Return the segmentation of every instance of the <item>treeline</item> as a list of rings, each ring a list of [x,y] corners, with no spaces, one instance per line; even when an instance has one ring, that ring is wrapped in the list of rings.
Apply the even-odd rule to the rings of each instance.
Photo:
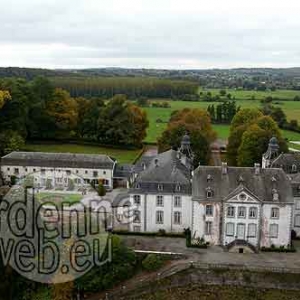
[[[215,106],[214,104],[208,106],[207,110],[210,116],[213,123],[221,123],[230,124],[236,113],[239,111],[240,107],[237,107],[235,101],[223,101],[225,102],[219,104]]]
[[[22,148],[26,140],[41,139],[81,139],[100,143],[104,145],[114,145],[139,147],[146,136],[146,130],[148,123],[146,113],[127,99],[125,95],[117,95],[107,101],[97,98],[86,99],[82,97],[74,98],[66,91],[59,88],[55,88],[48,79],[39,77],[32,81],[28,81],[21,79],[6,79],[0,80],[0,154],[4,154]]]
[[[88,98],[93,97],[110,98],[118,94],[123,94],[132,99],[135,99],[140,97],[155,98],[179,98],[185,95],[192,95],[197,93],[198,85],[196,82],[184,81],[173,81],[171,80],[148,77],[137,77],[133,78],[129,77],[91,77],[87,78],[83,77],[55,77],[50,79],[55,87],[61,88],[67,90],[72,97],[84,97]]]

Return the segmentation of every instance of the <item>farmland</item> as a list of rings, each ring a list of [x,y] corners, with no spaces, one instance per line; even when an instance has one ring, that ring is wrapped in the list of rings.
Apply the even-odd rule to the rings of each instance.
[[[147,132],[147,136],[145,141],[151,143],[156,142],[157,138],[159,137],[166,127],[172,111],[179,110],[187,107],[190,108],[198,108],[207,109],[208,105],[216,104],[216,105],[220,102],[207,102],[201,101],[197,102],[177,101],[173,101],[157,99],[152,101],[168,101],[171,107],[167,108],[147,107],[143,109],[147,112],[149,123],[149,127]],[[300,120],[300,102],[294,101],[277,101],[275,105],[281,107],[287,115],[288,121],[293,119]],[[245,100],[246,95],[250,96],[244,92],[244,94],[240,94],[244,97],[242,100],[236,100],[238,105],[242,108],[260,108],[261,105],[260,100]],[[215,125],[214,127],[218,134],[220,138],[224,138],[228,137],[229,130],[227,125]],[[285,131],[284,134],[286,138],[300,140],[300,134]],[[295,91],[285,91],[286,95],[294,95]],[[254,94],[261,95],[262,92],[251,92]]]

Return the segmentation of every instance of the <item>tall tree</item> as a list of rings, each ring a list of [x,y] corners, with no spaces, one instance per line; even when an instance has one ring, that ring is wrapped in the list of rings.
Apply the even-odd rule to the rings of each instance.
[[[204,164],[208,164],[210,161],[210,143],[215,139],[216,135],[211,126],[210,119],[207,112],[199,109],[191,110],[187,108],[172,115],[169,123],[167,128],[162,135],[158,140],[159,151],[162,152],[167,150],[171,148],[178,149],[180,145],[183,135],[188,131],[190,135],[191,141],[192,149],[194,153],[194,159],[193,163],[194,167],[198,167],[199,163]]]

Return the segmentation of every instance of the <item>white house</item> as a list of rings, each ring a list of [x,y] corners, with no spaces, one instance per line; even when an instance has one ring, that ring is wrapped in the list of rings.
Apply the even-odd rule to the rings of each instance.
[[[10,181],[13,176],[17,178],[23,178],[30,175],[37,174],[39,176],[35,176],[35,184],[38,186],[45,187],[46,185],[57,186],[68,186],[69,180],[75,178],[75,185],[79,185],[83,183],[78,181],[80,177],[85,184],[94,182],[96,184],[101,181],[106,188],[113,188],[113,174],[116,162],[108,156],[104,155],[70,154],[72,153],[52,153],[30,152],[13,152],[1,158],[1,171],[4,179]]]
[[[150,160],[142,168],[130,192],[130,204],[135,208],[133,221],[130,225],[130,230],[134,231],[149,232],[156,232],[163,229],[167,232],[178,232],[182,233],[184,229],[190,227],[192,219],[191,182],[191,173],[189,157],[186,156],[184,144],[183,143],[180,151],[170,150],[160,154]]]
[[[247,168],[229,167],[224,163],[221,167],[215,166],[200,166],[194,171],[192,196],[193,204],[193,212],[192,233],[194,237],[202,238],[212,244],[217,244],[229,247],[238,243],[258,248],[263,247],[289,245],[292,222],[293,204],[294,204],[292,190],[289,179],[282,169],[262,169],[258,163],[252,168]]]
[[[130,202],[135,211],[135,218],[128,228],[132,231],[156,232],[162,229],[168,232],[181,232],[186,228],[190,228],[193,238],[203,239],[211,244],[227,246],[229,248],[237,247],[238,251],[246,249],[254,250],[261,247],[280,246],[290,245],[293,219],[293,210],[294,202],[292,186],[290,179],[281,168],[270,168],[264,169],[258,164],[251,168],[229,167],[224,162],[222,166],[199,166],[196,170],[192,171],[191,163],[193,156],[190,150],[190,143],[188,135],[183,138],[181,147],[179,151],[170,150],[160,154],[146,161],[138,173],[133,187],[130,191]]]
[[[292,227],[295,232],[297,236],[300,236],[300,154],[295,152],[287,153],[279,153],[279,148],[277,140],[274,136],[270,141],[267,151],[263,156],[262,161],[264,168],[279,168],[283,169],[290,179],[293,191],[294,200],[294,204],[292,222]]]

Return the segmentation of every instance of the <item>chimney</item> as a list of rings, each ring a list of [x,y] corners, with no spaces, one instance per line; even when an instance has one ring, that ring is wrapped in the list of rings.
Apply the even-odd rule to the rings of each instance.
[[[255,175],[260,175],[261,169],[261,167],[259,163],[255,163],[254,165],[255,171]]]
[[[228,167],[227,166],[227,162],[222,162],[222,175],[227,175]]]

